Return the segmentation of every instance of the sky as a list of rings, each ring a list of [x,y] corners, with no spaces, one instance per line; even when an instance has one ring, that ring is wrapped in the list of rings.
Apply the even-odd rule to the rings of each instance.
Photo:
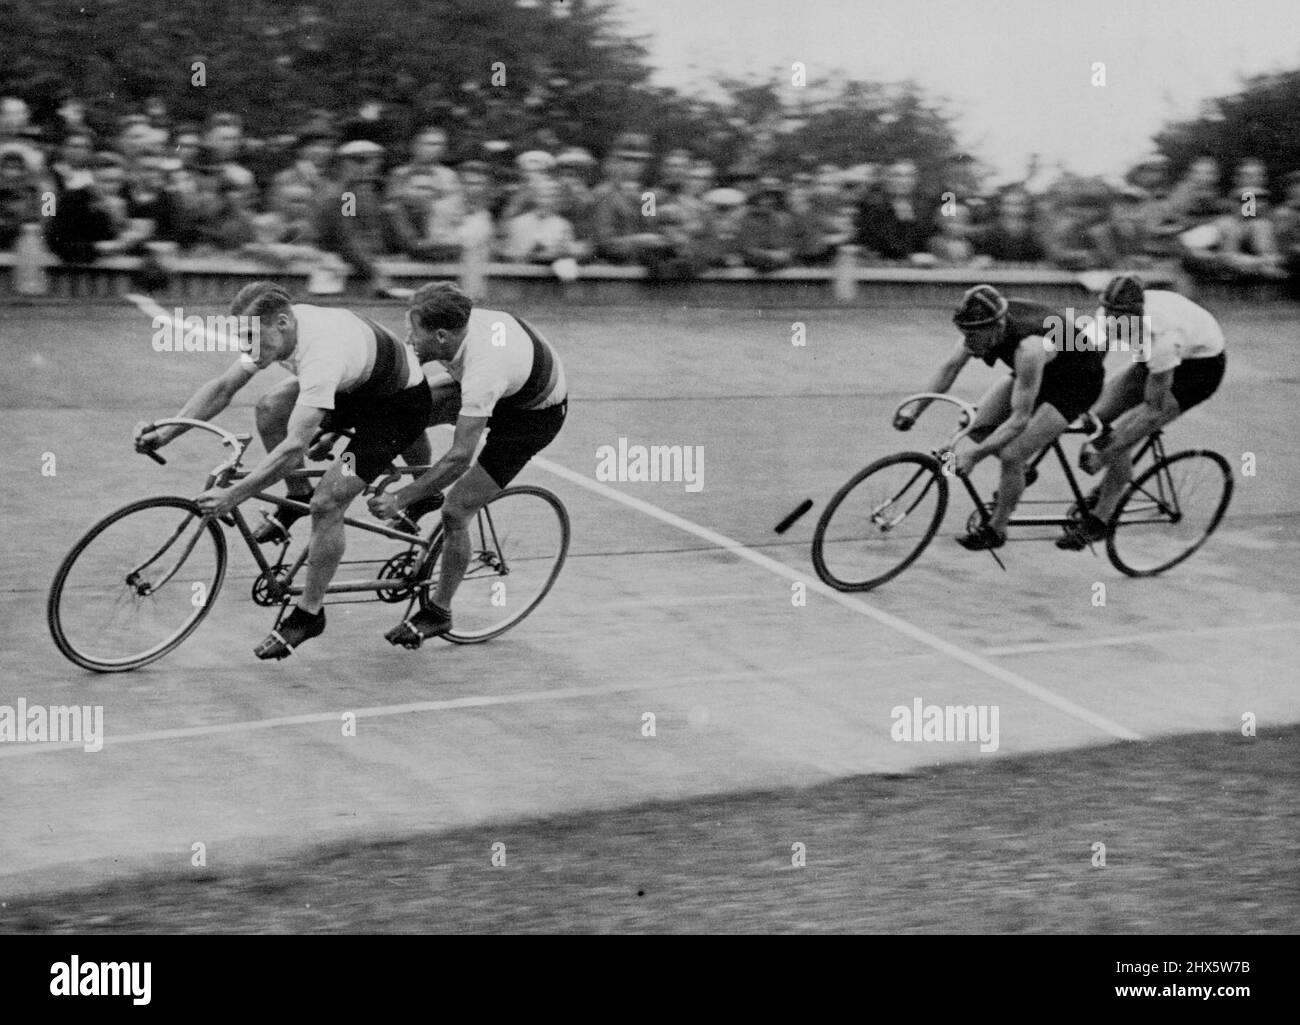
[[[1059,161],[1076,173],[1117,175],[1152,150],[1151,138],[1168,121],[1197,116],[1204,99],[1236,92],[1245,76],[1300,68],[1300,0],[617,0],[624,28],[645,38],[657,82],[689,91],[713,76],[779,75],[788,84],[794,61],[805,63],[809,80],[834,69],[875,82],[913,79],[929,94],[947,101],[963,145],[1006,181],[1022,177],[1031,153],[1038,152],[1049,169]],[[1105,63],[1105,86],[1093,86],[1094,62]]]

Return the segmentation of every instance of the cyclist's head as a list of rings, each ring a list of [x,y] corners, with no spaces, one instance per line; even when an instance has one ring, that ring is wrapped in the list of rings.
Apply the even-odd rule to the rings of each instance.
[[[977,355],[981,355],[1001,337],[1005,325],[1008,306],[1007,300],[991,285],[981,284],[969,289],[963,296],[953,316],[953,322],[963,334],[966,347]]]
[[[1130,274],[1122,274],[1114,277],[1108,284],[1102,294],[1102,305],[1106,314],[1113,316],[1132,315],[1141,316],[1144,312],[1144,283],[1140,277]]]
[[[409,339],[422,361],[449,357],[440,355],[438,350],[454,343],[458,344],[463,335],[474,304],[472,299],[452,282],[433,282],[418,289],[411,298],[407,316],[410,331]]]
[[[257,281],[242,288],[232,302],[230,311],[233,316],[244,318],[257,325],[256,345],[251,353],[260,368],[289,355],[296,345],[296,322],[292,310],[293,299],[283,287],[270,281]],[[247,352],[249,339],[240,338]]]

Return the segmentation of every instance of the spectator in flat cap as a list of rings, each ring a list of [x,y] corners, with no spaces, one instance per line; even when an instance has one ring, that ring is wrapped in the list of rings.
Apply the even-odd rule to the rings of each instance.
[[[670,245],[660,232],[656,219],[644,211],[649,209],[642,196],[650,153],[642,144],[646,137],[627,132],[618,138],[604,164],[605,178],[593,191],[593,226],[596,258],[618,264],[636,263],[653,265]]]
[[[793,264],[797,242],[794,220],[786,205],[786,190],[779,179],[771,176],[763,176],[750,198],[740,226],[741,255],[745,264],[761,272],[770,272],[786,268]]]
[[[377,261],[387,252],[390,229],[383,194],[381,168],[384,150],[382,146],[368,140],[351,140],[336,150],[337,176],[340,191],[337,197],[323,200],[318,211],[319,243],[322,249],[340,256],[351,266],[358,280],[376,292],[386,288]]]

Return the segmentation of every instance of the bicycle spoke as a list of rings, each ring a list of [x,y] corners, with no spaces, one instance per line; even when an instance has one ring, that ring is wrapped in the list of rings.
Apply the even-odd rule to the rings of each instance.
[[[1128,575],[1147,576],[1162,572],[1183,561],[1200,547],[1218,525],[1231,498],[1232,484],[1230,469],[1221,456],[1207,451],[1189,451],[1177,454],[1151,467],[1133,482],[1113,517],[1107,551],[1115,565]]]
[[[62,652],[78,664],[104,672],[134,668],[164,654],[187,636],[203,617],[220,586],[224,568],[224,540],[212,521],[200,516],[185,499],[155,499],[133,504],[101,521],[74,548],[56,576],[48,608],[51,629]]]
[[[889,580],[913,561],[934,536],[946,507],[947,487],[934,458],[917,454],[903,454],[875,462],[843,487],[824,511],[814,534],[813,561],[820,578],[840,590],[867,590]]]

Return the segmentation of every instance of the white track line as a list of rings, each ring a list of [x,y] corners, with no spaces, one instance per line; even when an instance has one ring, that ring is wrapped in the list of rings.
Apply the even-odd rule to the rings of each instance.
[[[619,502],[669,525],[698,537],[789,580],[804,583],[807,587],[842,606],[907,636],[980,672],[1025,693],[1074,718],[1119,739],[1138,740],[1140,735],[974,653],[970,652],[904,620],[875,608],[858,599],[838,591],[728,537],[587,477],[543,457],[535,456],[531,462],[551,473],[614,501]],[[125,297],[150,317],[173,318],[151,297],[133,294]]]
[[[281,727],[320,724],[338,725],[344,712],[351,712],[357,719],[380,718],[422,713],[604,696],[637,692],[650,693],[688,688],[698,690],[709,685],[733,683],[750,684],[756,677],[751,670],[647,681],[634,681],[596,686],[466,697],[357,708],[339,708],[331,711],[238,722],[201,725],[105,736],[103,750],[125,745],[244,733]],[[39,754],[63,750],[81,750],[85,745],[77,742],[0,741],[0,758]],[[820,666],[804,666],[781,671],[781,678],[808,676],[821,678],[823,671]],[[887,660],[884,665],[903,665],[912,662],[907,657]]]
[[[1144,633],[1088,640],[1057,642],[1029,643],[980,649],[980,655],[997,656],[1091,648],[1158,642],[1169,639],[1190,638],[1212,635],[1283,630],[1295,631],[1300,624],[1294,620],[1224,627],[1209,627],[1192,630]]]
[[[534,456],[532,463],[553,474],[609,499],[623,504],[685,532],[692,534],[788,580],[806,584],[807,588],[826,597],[842,606],[907,636],[968,666],[1039,700],[1116,738],[1128,740],[1142,740],[1140,735],[972,652],[966,650],[902,619],[875,608],[857,598],[833,589],[824,583],[750,548],[731,538],[580,474],[541,456]]]

